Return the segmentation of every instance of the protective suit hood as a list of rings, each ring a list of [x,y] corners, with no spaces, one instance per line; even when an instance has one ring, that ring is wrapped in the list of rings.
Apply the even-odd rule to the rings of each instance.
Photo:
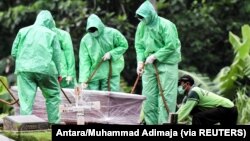
[[[49,28],[57,34],[59,34],[61,33],[57,30],[61,30],[57,28],[55,23],[54,18],[51,25],[51,28]]]
[[[136,15],[140,15],[145,18],[148,22],[148,24],[146,25],[152,26],[156,24],[157,22],[158,16],[153,6],[149,1],[145,1],[136,11]]]
[[[86,30],[88,33],[89,28],[94,27],[98,29],[99,35],[102,34],[103,30],[104,31],[105,26],[101,20],[97,15],[93,14],[92,14],[88,17],[87,21],[87,25]]]
[[[52,23],[51,27],[52,25],[52,30],[55,30],[56,29],[56,25],[54,19],[52,19]]]
[[[37,15],[36,20],[34,24],[34,25],[38,25],[47,27],[47,28],[51,29],[56,26],[55,25],[53,22],[54,22],[53,18],[51,14],[48,10],[43,10]]]

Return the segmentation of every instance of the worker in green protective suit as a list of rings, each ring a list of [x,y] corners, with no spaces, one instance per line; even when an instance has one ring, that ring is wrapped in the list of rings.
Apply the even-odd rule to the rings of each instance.
[[[154,66],[155,65],[159,73],[160,83],[163,88],[163,94],[165,98],[164,102],[165,101],[169,109],[169,112],[175,112],[176,104],[177,93],[178,71],[178,64],[181,60],[181,55],[180,50],[181,46],[177,30],[175,24],[168,20],[158,16],[153,6],[149,1],[145,1],[136,11],[136,17],[141,21],[138,25],[135,37],[135,46],[137,57],[137,71],[138,75],[142,75],[142,95],[145,95],[147,99],[144,101],[143,106],[144,122],[149,125],[156,124],[162,124],[168,122],[168,114],[167,109],[164,105],[163,99],[160,95],[159,87]]]
[[[20,115],[28,115],[32,114],[32,111],[37,88],[38,86],[42,91],[43,95],[46,100],[46,105],[48,116],[48,121],[52,124],[59,123],[60,121],[59,105],[61,100],[59,87],[58,78],[60,78],[60,61],[61,52],[60,45],[55,33],[51,29],[53,26],[53,20],[52,16],[50,12],[46,10],[42,10],[37,16],[35,23],[33,25],[20,29],[13,43],[11,55],[16,60],[15,73],[17,76],[18,93],[20,104]]]
[[[111,73],[110,86],[110,91],[120,91],[120,74],[124,67],[124,60],[123,55],[128,48],[128,44],[126,39],[119,31],[115,29],[110,27],[106,27],[98,16],[93,14],[88,17],[86,29],[88,33],[82,38],[80,45],[79,60],[80,58],[79,71],[79,82],[91,90],[101,90],[108,91],[108,83],[109,73]],[[96,69],[98,65],[102,60],[104,61],[97,70],[90,82],[86,86],[86,83],[91,75]],[[111,65],[109,65],[109,61],[111,61]]]
[[[75,60],[73,48],[71,37],[69,33],[68,32],[58,28],[56,28],[55,23],[56,22],[52,22],[54,23],[54,27],[51,29],[57,34],[57,38],[58,37],[62,52],[61,61],[61,72],[62,80],[60,83],[61,87],[66,88],[74,88],[76,83],[76,75],[75,64]]]
[[[189,75],[185,75],[181,77],[180,77],[178,85],[178,93],[181,95],[185,95],[182,106],[180,108],[177,112],[178,114],[178,121],[181,122],[185,122],[186,119],[190,116],[192,116],[192,125],[213,125],[219,123],[221,124],[219,125],[228,125],[232,126],[237,124],[238,112],[237,108],[234,104],[233,102],[226,98],[221,96],[214,93],[198,87],[194,85],[194,79]]]

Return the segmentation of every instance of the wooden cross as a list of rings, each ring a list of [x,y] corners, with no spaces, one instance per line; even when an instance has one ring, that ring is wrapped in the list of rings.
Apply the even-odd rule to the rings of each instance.
[[[77,125],[84,125],[85,123],[84,115],[84,111],[99,110],[100,110],[100,101],[89,102],[85,100],[83,100],[83,89],[79,86],[75,88],[75,104],[68,104],[60,105],[60,112],[76,112],[77,121]]]

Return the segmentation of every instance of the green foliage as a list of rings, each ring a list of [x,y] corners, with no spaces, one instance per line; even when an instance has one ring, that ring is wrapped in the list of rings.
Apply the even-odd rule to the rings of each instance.
[[[221,68],[230,64],[233,57],[233,50],[226,47],[229,45],[227,38],[227,31],[237,31],[240,26],[249,21],[250,5],[246,0],[223,0],[219,1],[199,0],[170,0],[156,0],[156,5],[159,15],[172,21],[175,23],[178,29],[182,45],[182,50],[183,60],[180,65],[180,69],[198,72],[214,77]],[[70,31],[73,41],[76,63],[76,70],[78,71],[78,58],[80,40],[85,33],[85,27],[87,18],[91,13],[95,13],[100,16],[100,17],[106,25],[116,28],[124,34],[128,40],[129,44],[129,48],[125,55],[125,68],[122,74],[128,85],[132,85],[136,77],[136,60],[134,46],[134,37],[138,21],[134,16],[136,10],[144,0],[135,1],[133,0],[120,1],[98,0],[88,0],[84,1],[76,0],[66,0],[62,1],[56,0],[17,1],[16,1],[0,1],[0,40],[3,41],[0,45],[0,59],[1,59],[10,55],[11,46],[17,32],[21,28],[33,24],[36,16],[39,11],[43,9],[47,9],[51,11],[55,19],[57,27]]]
[[[9,115],[13,115],[14,114],[14,110],[13,107],[4,103],[0,102],[0,113],[5,115],[5,114]],[[7,93],[3,94],[5,95],[0,95],[0,99],[10,102],[13,101],[9,94]],[[1,119],[1,115],[0,117]]]
[[[6,88],[5,89],[5,85],[7,88],[9,84],[8,83],[7,77],[4,77],[0,76],[0,81],[1,79],[0,86],[0,99],[6,101],[10,102],[12,100]],[[11,114],[15,111],[13,111],[13,107],[4,103],[0,102],[0,114]],[[0,117],[1,119],[1,115]]]
[[[247,0],[222,0],[218,1],[204,0],[174,0],[170,1],[166,0],[160,0],[158,3],[158,11],[159,15],[167,18],[176,23],[177,27],[179,31],[179,35],[181,40],[183,60],[180,65],[180,69],[197,72],[208,75],[213,78],[222,67],[229,65],[233,57],[233,50],[229,48],[228,49],[229,43],[227,39],[228,31],[238,31],[241,26],[245,23],[249,22],[249,11],[244,11],[249,3]]]
[[[249,25],[244,25],[242,28],[242,39],[236,35],[231,32],[229,34],[229,40],[232,45],[233,49],[234,49],[235,57],[230,67],[226,67],[221,70],[214,81],[214,82],[218,84],[219,89],[219,93],[226,97],[231,98],[231,99],[235,97],[237,89],[241,88],[246,86],[248,90],[250,90],[248,84],[250,76],[249,74],[250,68],[250,29]]]
[[[127,83],[122,77],[121,79],[120,86],[121,84],[120,88],[121,86],[121,91],[126,93],[130,93],[132,88],[130,85],[129,87]]]
[[[235,99],[236,103],[236,106],[238,110],[239,115],[238,116],[238,124],[250,124],[250,99],[246,94],[246,90],[247,89],[243,88],[237,91],[237,98]]]

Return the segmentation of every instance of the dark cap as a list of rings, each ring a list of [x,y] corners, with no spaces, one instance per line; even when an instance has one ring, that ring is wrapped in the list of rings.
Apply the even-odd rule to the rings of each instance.
[[[183,75],[183,76],[179,78],[178,85],[178,87],[181,83],[182,82],[187,83],[185,82],[189,82],[191,86],[194,84],[194,79],[189,75]]]

